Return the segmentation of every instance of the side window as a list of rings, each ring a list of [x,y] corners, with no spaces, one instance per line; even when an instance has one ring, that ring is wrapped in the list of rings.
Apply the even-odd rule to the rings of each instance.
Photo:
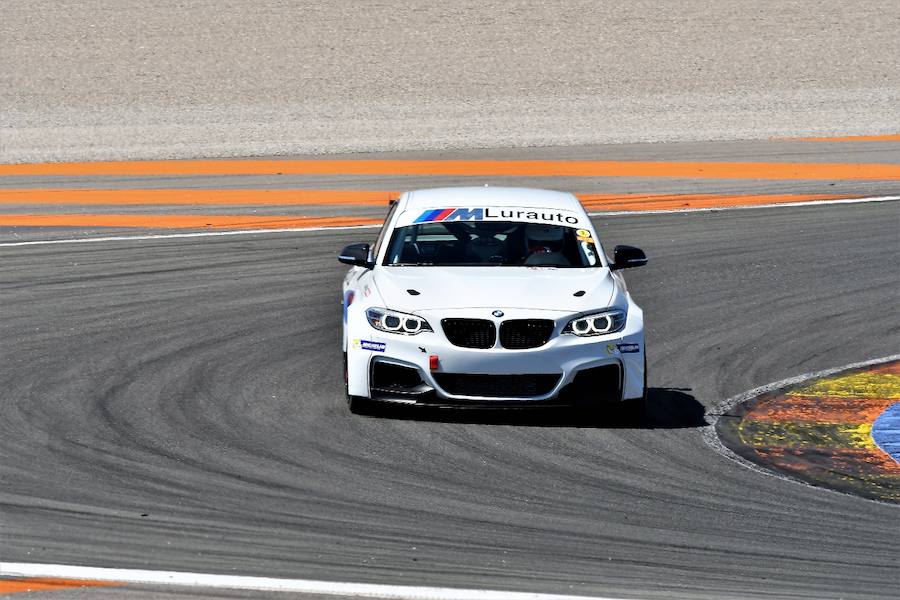
[[[384,242],[386,236],[393,216],[399,202],[392,202],[384,222],[384,224],[379,234],[372,251],[372,260],[374,260],[378,257],[381,247]]]

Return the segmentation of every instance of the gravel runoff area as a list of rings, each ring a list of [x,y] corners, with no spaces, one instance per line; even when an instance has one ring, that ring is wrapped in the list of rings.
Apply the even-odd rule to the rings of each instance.
[[[0,20],[0,162],[274,155],[308,153],[763,138],[775,136],[896,133],[900,120],[900,6],[896,0],[755,3],[742,0],[704,0],[623,2],[516,0],[491,4],[480,0],[345,2],[334,0],[156,0],[21,1],[4,3]]]

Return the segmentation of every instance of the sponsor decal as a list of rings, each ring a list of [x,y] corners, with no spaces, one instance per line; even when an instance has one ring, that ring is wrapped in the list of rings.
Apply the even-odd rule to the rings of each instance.
[[[636,353],[640,352],[640,345],[636,343],[615,344],[611,343],[606,346],[607,354],[613,355],[631,353]]]
[[[584,229],[580,229],[576,231],[577,241],[582,242],[590,243],[594,243],[594,240],[591,235],[590,231]]]
[[[379,352],[384,352],[386,348],[386,343],[377,342],[366,340],[354,339],[354,347],[359,349],[372,351]]]
[[[369,297],[371,294],[371,290],[369,286],[367,284],[364,288],[363,293],[365,297]]]
[[[578,217],[560,212],[555,212],[540,210],[504,209],[486,207],[484,208],[446,208],[430,209],[423,212],[413,223],[418,223],[448,221],[515,220],[547,222],[568,225],[578,225]]]

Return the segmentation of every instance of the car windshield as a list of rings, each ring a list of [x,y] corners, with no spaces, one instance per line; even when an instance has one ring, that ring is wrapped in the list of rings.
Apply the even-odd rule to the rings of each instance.
[[[601,265],[594,239],[588,230],[551,224],[504,221],[454,221],[415,224],[395,229],[383,264],[394,266],[494,266],[597,267]]]

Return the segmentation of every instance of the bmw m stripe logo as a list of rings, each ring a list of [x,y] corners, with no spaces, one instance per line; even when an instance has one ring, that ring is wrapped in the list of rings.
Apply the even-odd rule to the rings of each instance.
[[[461,208],[446,208],[442,209],[434,209],[423,212],[413,223],[442,221],[447,220],[483,220],[484,216],[484,209],[480,208],[469,209]]]

